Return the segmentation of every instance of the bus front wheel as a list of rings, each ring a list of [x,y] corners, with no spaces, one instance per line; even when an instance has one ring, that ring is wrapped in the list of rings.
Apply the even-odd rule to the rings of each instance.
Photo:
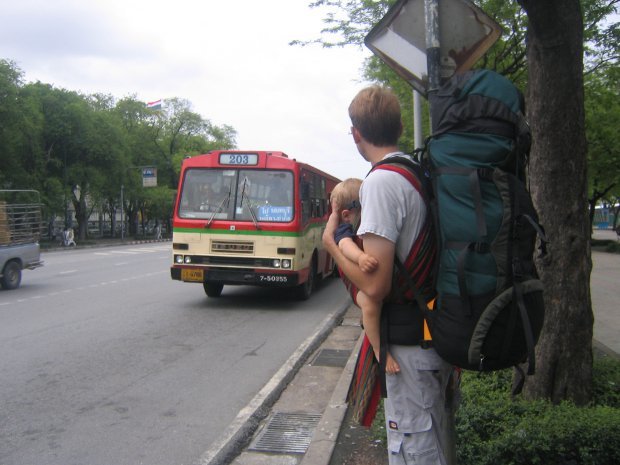
[[[223,289],[223,284],[204,282],[203,285],[205,292],[208,297],[220,297],[221,294]]]
[[[311,262],[311,266],[309,272],[307,280],[303,283],[297,286],[296,290],[296,295],[299,300],[307,300],[310,296],[313,290],[316,276],[316,264],[314,258]]]

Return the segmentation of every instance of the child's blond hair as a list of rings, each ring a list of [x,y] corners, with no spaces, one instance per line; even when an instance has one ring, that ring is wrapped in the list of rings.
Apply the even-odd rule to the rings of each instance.
[[[334,200],[337,205],[339,210],[343,209],[354,201],[359,201],[359,191],[363,180],[356,178],[348,178],[335,186],[331,194],[331,199]]]

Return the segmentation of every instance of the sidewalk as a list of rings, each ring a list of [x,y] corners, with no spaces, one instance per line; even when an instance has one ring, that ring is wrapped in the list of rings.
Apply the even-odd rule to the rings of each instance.
[[[212,450],[204,454],[199,463],[205,465],[342,465],[339,450],[347,446],[355,447],[356,435],[364,434],[360,428],[353,428],[346,417],[347,409],[346,398],[361,340],[358,309],[351,305],[334,317],[333,329],[310,354],[290,383],[284,388],[275,403],[265,412],[265,404],[254,411],[261,419],[255,433],[246,431],[245,436],[237,434],[234,440],[224,440]],[[618,310],[618,284],[620,280],[620,255],[593,251],[593,268],[591,284],[592,302],[595,317],[593,345],[595,349],[608,355],[618,357],[620,353],[620,314]],[[379,465],[387,462],[387,454],[378,447],[376,452],[365,450],[352,465]],[[596,238],[615,239],[614,231],[595,233]],[[337,442],[343,425],[349,428],[341,434],[341,443]],[[352,444],[342,445],[347,440]]]

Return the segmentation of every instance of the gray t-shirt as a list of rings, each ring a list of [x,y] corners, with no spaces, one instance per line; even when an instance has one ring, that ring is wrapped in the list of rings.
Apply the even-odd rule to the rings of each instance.
[[[362,236],[367,233],[371,233],[387,239],[396,244],[396,251],[400,260],[404,262],[424,223],[426,216],[426,207],[421,196],[406,178],[397,172],[380,169],[371,172],[363,182],[360,191],[360,199],[362,207],[361,222],[357,232],[358,236]],[[407,156],[400,152],[387,154],[384,159],[393,156]]]

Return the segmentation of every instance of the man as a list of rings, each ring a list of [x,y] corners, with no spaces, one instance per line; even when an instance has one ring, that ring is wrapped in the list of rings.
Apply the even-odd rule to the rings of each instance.
[[[364,251],[378,260],[379,266],[373,273],[366,273],[344,257],[334,241],[334,231],[338,223],[337,213],[333,212],[323,236],[324,244],[348,279],[373,300],[384,302],[382,311],[389,315],[394,303],[403,297],[403,290],[392,289],[392,283],[398,272],[394,272],[396,255],[402,264],[417,261],[416,267],[407,266],[408,270],[430,270],[436,256],[424,199],[415,184],[400,172],[390,169],[373,169],[364,181],[360,191],[362,214],[358,235],[362,238]],[[385,407],[389,459],[390,465],[414,464],[452,464],[453,456],[450,431],[454,427],[450,409],[446,401],[446,392],[453,368],[441,359],[433,349],[417,340],[410,345],[392,344],[388,336],[389,351],[399,364],[401,373],[386,376],[387,397]],[[351,132],[359,153],[375,167],[380,161],[393,156],[405,156],[398,148],[397,143],[402,131],[400,105],[397,98],[390,90],[377,86],[372,86],[359,92],[348,107],[352,125]],[[428,287],[430,275],[413,272],[411,278],[421,288]],[[428,250],[432,252],[415,255],[415,250]],[[339,210],[333,205],[334,212]]]

